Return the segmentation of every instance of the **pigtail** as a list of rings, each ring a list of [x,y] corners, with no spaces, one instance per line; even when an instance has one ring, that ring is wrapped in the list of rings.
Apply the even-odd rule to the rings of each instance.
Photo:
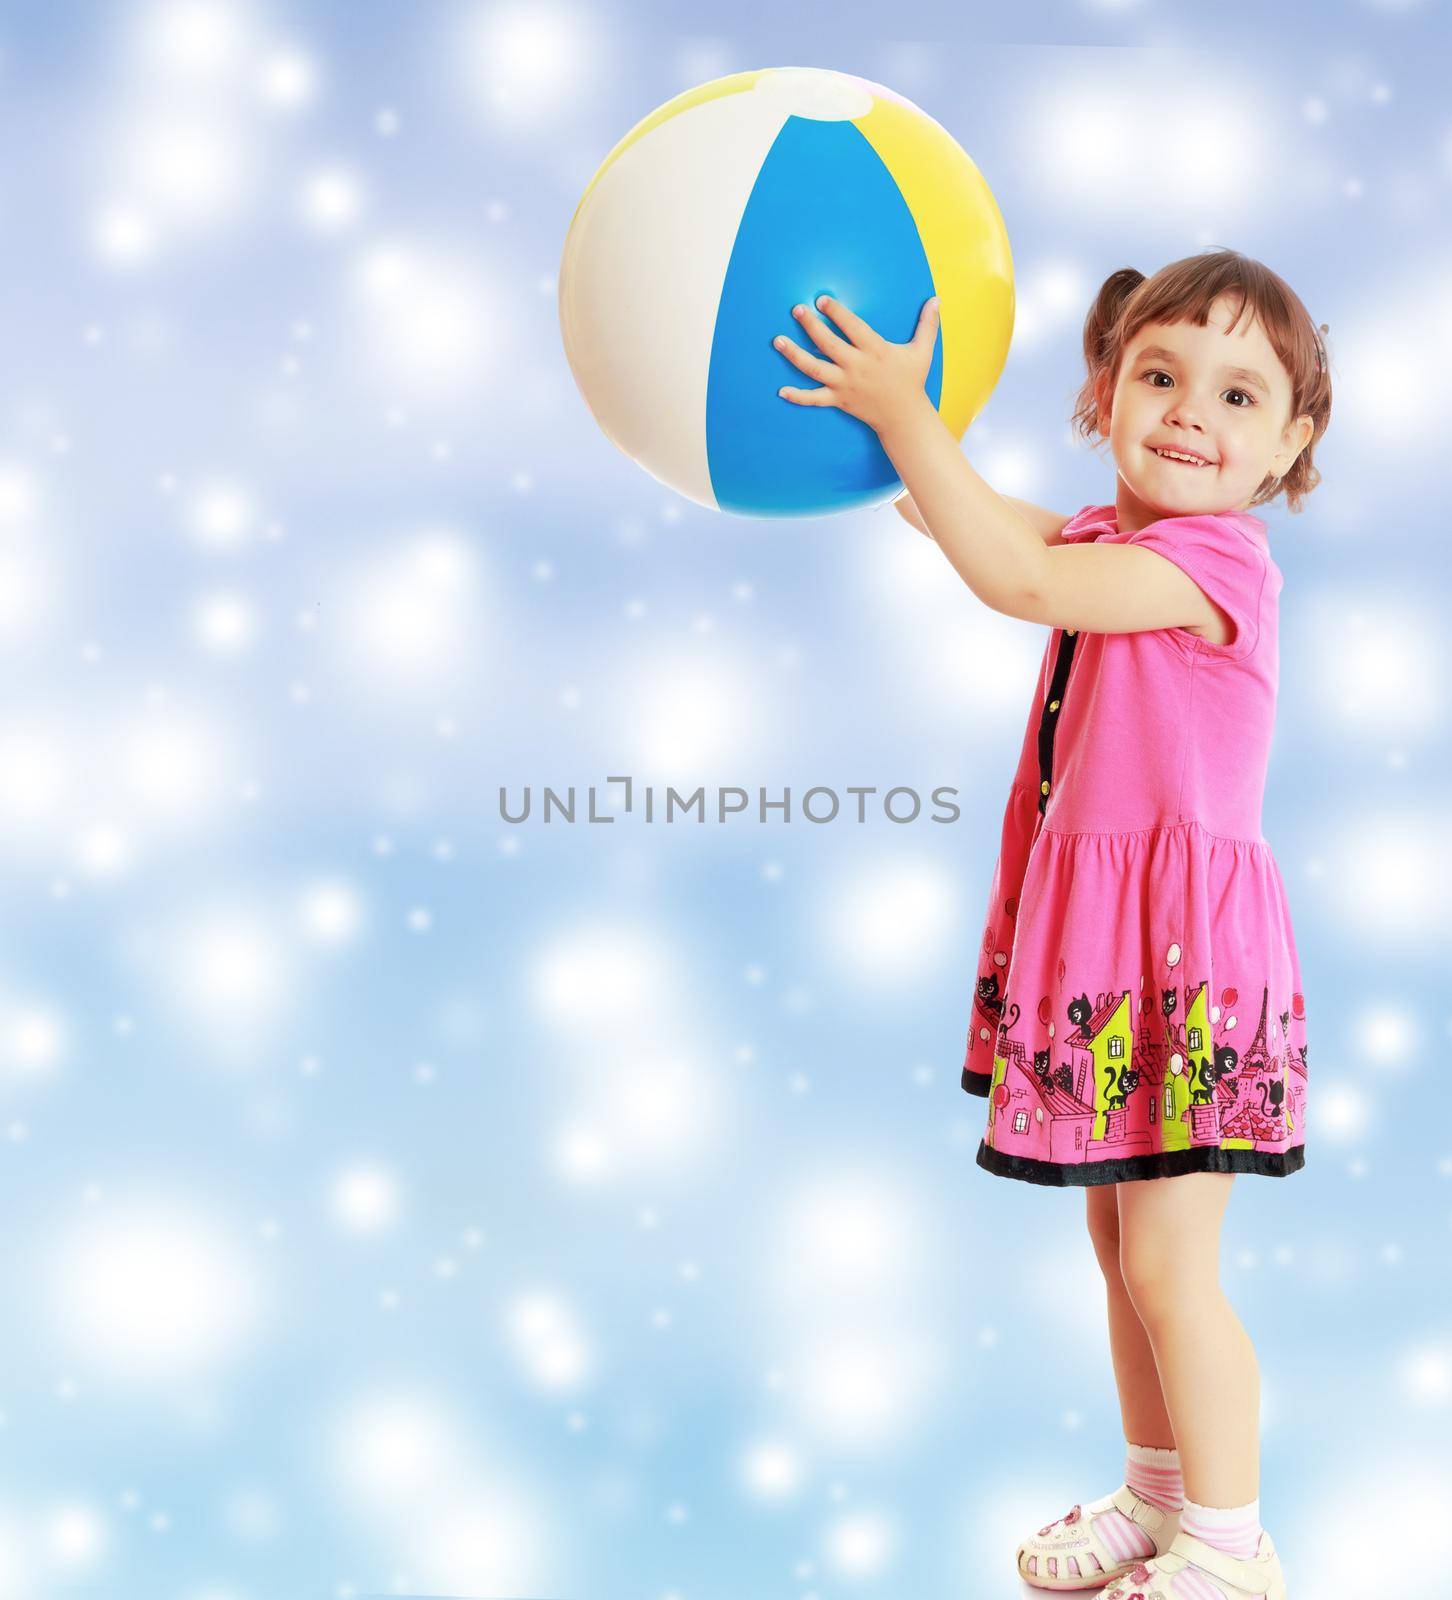
[[[1072,428],[1082,437],[1092,439],[1101,433],[1095,386],[1101,372],[1115,373],[1119,353],[1118,329],[1125,304],[1145,280],[1145,275],[1132,267],[1123,267],[1111,274],[1102,285],[1086,317],[1083,332],[1083,348],[1087,376],[1076,398],[1071,420]]]
[[[1330,325],[1310,323],[1308,317],[1310,353],[1303,353],[1294,402],[1298,410],[1314,417],[1315,431],[1311,442],[1297,457],[1286,474],[1273,479],[1259,489],[1252,505],[1264,503],[1284,493],[1288,512],[1300,513],[1305,497],[1320,484],[1322,475],[1313,460],[1313,446],[1329,426],[1332,396],[1328,339]]]

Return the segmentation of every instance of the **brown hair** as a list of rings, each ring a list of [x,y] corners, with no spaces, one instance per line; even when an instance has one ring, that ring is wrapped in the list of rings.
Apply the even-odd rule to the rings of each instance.
[[[1104,436],[1095,386],[1106,373],[1109,384],[1116,382],[1122,354],[1139,330],[1151,323],[1191,322],[1206,327],[1210,309],[1218,297],[1229,292],[1240,300],[1231,329],[1247,309],[1260,323],[1291,381],[1291,420],[1305,414],[1313,418],[1313,434],[1283,477],[1266,476],[1249,504],[1253,506],[1273,500],[1284,490],[1289,512],[1300,512],[1302,500],[1322,479],[1312,460],[1314,446],[1329,425],[1332,393],[1323,324],[1318,329],[1296,293],[1265,264],[1227,248],[1215,247],[1164,266],[1149,279],[1133,268],[1120,268],[1103,283],[1085,320],[1083,339],[1087,376],[1076,397],[1071,423],[1074,433],[1089,440]]]

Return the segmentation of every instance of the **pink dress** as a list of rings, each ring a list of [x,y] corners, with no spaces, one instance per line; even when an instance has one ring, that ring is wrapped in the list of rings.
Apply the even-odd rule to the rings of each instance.
[[[1307,1053],[1299,969],[1283,882],[1260,823],[1278,685],[1278,598],[1283,582],[1259,518],[1244,512],[1166,517],[1133,534],[1120,534],[1114,506],[1088,506],[1064,526],[1062,539],[1144,545],[1176,563],[1235,621],[1235,637],[1221,646],[1179,627],[1102,635],[1052,628],[1003,824],[978,969],[961,1086],[988,1099],[988,1121],[976,1163],[994,1174],[1049,1185],[1088,1185],[1211,1171],[1286,1176],[1304,1165]]]

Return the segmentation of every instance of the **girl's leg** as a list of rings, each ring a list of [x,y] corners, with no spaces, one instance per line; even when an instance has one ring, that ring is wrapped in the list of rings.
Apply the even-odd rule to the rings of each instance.
[[[1086,1221],[1095,1253],[1106,1282],[1112,1352],[1127,1446],[1125,1481],[1138,1494],[1169,1511],[1178,1511],[1182,1498],[1178,1461],[1151,1345],[1130,1300],[1120,1269],[1120,1226],[1114,1185],[1086,1185]],[[1090,1577],[1105,1570],[1099,1558],[1080,1541],[1076,1550],[1058,1542],[1070,1525],[1061,1518],[1056,1531],[1041,1528],[1039,1537],[1020,1546],[1031,1581],[1041,1573],[1052,1579]],[[1116,1506],[1084,1512],[1084,1521],[1071,1531],[1078,1535],[1091,1525],[1095,1539],[1121,1564],[1154,1554],[1157,1540]]]
[[[1151,1345],[1167,1412],[1179,1451],[1187,1501],[1210,1507],[1238,1507],[1259,1499],[1259,1370],[1251,1340],[1219,1287],[1220,1232],[1233,1174],[1196,1173],[1117,1185],[1120,1232],[1120,1265],[1128,1296]]]
[[[1175,1449],[1175,1440],[1163,1394],[1158,1369],[1150,1338],[1132,1302],[1121,1270],[1121,1229],[1117,1191],[1122,1185],[1105,1184],[1085,1187],[1087,1222],[1097,1260],[1105,1279],[1111,1351],[1125,1438],[1132,1443],[1162,1449]]]

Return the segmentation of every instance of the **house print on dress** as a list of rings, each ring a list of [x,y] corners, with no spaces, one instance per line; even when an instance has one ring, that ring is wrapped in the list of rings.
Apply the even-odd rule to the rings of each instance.
[[[1263,985],[1256,1033],[1242,1056],[1229,1041],[1237,1025],[1238,991],[1225,988],[1219,1006],[1212,1005],[1205,980],[1186,991],[1165,987],[1153,1002],[1142,978],[1137,1027],[1135,1002],[1129,991],[1071,998],[1064,1018],[1070,1029],[1059,1046],[1069,1057],[1052,1067],[1056,1030],[1046,1001],[1040,1005],[1040,1024],[1048,1023],[1049,1047],[1029,1054],[1011,1032],[1020,1014],[1015,1003],[1002,1006],[989,1093],[988,1147],[1012,1155],[1058,1163],[1121,1159],[1204,1146],[1282,1152],[1302,1122],[1307,1080],[1307,1046],[1289,1046],[1291,1017],[1303,1018],[1303,999],[1298,993],[1268,1033],[1270,989]],[[1217,1023],[1223,1042],[1213,1043]]]

